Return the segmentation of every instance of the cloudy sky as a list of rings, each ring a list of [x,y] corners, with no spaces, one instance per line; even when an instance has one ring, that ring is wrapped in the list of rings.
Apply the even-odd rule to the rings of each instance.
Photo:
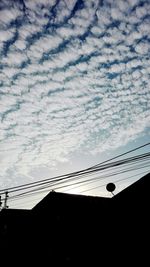
[[[119,152],[123,152],[148,140],[150,136],[150,44],[150,0],[140,0],[23,0],[0,0],[0,7],[0,186],[4,188],[45,178],[57,173],[62,173],[90,166]]]

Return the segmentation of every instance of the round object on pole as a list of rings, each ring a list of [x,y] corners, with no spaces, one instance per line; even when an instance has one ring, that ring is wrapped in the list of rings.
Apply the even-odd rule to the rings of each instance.
[[[114,183],[108,183],[106,187],[107,191],[111,192],[112,193],[115,189],[116,187]]]

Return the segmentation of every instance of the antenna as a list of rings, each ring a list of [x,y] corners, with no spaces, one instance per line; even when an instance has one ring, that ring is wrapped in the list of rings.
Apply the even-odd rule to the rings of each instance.
[[[114,197],[114,195],[113,191],[117,188],[116,187],[114,183],[108,183],[106,186],[107,191],[110,192],[111,192],[111,193]]]

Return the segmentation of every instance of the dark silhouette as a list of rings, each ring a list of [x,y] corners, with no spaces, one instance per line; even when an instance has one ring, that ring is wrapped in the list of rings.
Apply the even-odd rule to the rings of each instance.
[[[67,264],[98,264],[98,266],[103,266],[117,263],[121,266],[133,265],[137,262],[143,266],[147,265],[149,260],[148,256],[149,254],[149,205],[150,175],[148,174],[118,194],[110,198],[93,197],[60,193],[55,192],[51,192],[31,210],[23,210],[3,209],[0,213],[0,243],[1,259],[3,257],[12,264],[19,264],[20,256],[22,260],[21,264],[25,263],[29,264],[32,262],[37,265],[41,259],[42,264],[48,262],[51,266]]]
[[[116,187],[114,183],[108,183],[106,186],[107,191],[111,192],[112,194],[113,195],[114,195],[113,191],[114,191]]]

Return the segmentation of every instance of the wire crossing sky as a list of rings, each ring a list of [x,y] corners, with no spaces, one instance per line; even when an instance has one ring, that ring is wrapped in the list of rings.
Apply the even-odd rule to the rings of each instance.
[[[150,137],[150,19],[150,0],[140,0],[23,0],[0,0],[0,7],[0,187],[5,188],[25,183],[30,183],[49,176],[58,169],[63,172],[63,166],[67,165],[69,169],[78,169],[76,158],[81,165],[89,167],[92,159],[96,164],[106,158],[108,153],[114,154],[123,147],[122,153],[130,142],[137,142]]]
[[[143,147],[150,145],[150,143],[148,143],[136,148],[108,160],[86,169],[63,175],[49,178],[42,181],[38,181],[22,185],[4,189],[0,190],[0,196],[8,195],[10,205],[14,200],[15,207],[16,209],[16,201],[23,199],[23,204],[27,209],[27,198],[31,197],[30,202],[30,208],[33,207],[33,197],[38,196],[42,194],[47,193],[51,190],[56,190],[62,192],[67,192],[77,189],[77,192],[81,194],[97,190],[102,187],[106,192],[106,186],[108,183],[108,179],[115,179],[115,184],[121,183],[128,180],[132,181],[132,178],[137,179],[147,174],[150,170],[150,153],[138,154],[135,156],[129,156],[134,150],[139,150]],[[36,201],[40,201],[41,196],[37,198],[36,197]],[[118,175],[121,174],[122,178],[118,179]],[[121,159],[123,157],[128,154],[128,156],[128,157]],[[5,196],[0,200],[5,201]],[[114,193],[119,193],[118,189]],[[128,176],[123,177],[124,173]],[[116,161],[115,158],[121,158]],[[140,172],[136,173],[138,169]],[[132,171],[134,174],[130,175]]]

